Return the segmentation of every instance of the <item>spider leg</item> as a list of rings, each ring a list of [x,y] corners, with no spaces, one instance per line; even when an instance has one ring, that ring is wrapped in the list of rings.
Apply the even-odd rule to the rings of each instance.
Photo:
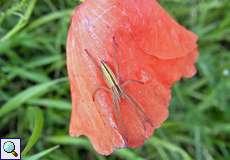
[[[99,86],[98,88],[97,86],[97,90],[96,88],[92,95],[93,102],[94,100],[95,102],[95,98],[96,94],[99,90],[103,90],[109,93],[111,93],[111,90],[108,88],[103,86]]]
[[[96,87],[98,88],[93,92],[92,97],[93,101],[95,101],[95,96],[98,91],[102,89],[110,93],[111,93],[110,89],[106,87],[102,86],[98,86],[100,87]],[[90,58],[99,70],[101,71],[101,67],[100,66],[92,56],[90,52],[86,49],[84,49],[85,52]]]
[[[84,49],[85,52],[90,58],[97,67],[99,70],[100,68],[100,66],[92,56],[90,52],[86,49]]]
[[[123,87],[131,83],[135,83],[144,84],[144,82],[137,80],[136,80],[131,79],[127,80],[120,85]]]
[[[116,41],[115,36],[113,36],[113,43],[112,43],[114,51],[113,52],[114,63],[115,71],[116,76],[119,82],[119,68],[118,57],[117,53],[118,55],[118,49],[117,51],[118,45]]]
[[[121,133],[121,137],[122,136],[126,146],[127,144],[127,135],[126,137],[127,133],[127,130],[122,119],[122,117],[120,111],[119,101],[119,97],[116,97],[115,95],[111,96],[113,97],[113,103],[114,109],[115,113],[114,111],[115,118],[117,122],[117,128],[120,129]]]
[[[145,112],[141,107],[136,100],[124,92],[123,93],[124,97],[135,107],[137,114],[141,117],[143,126],[146,131],[146,128],[144,124],[144,122],[148,122],[152,127],[153,125],[150,119],[146,116]]]
[[[96,93],[100,90],[103,90],[107,92],[112,94],[113,105],[115,118],[116,120],[118,129],[120,129],[121,133],[121,135],[123,138],[125,145],[127,145],[127,135],[126,137],[127,133],[126,128],[123,121],[122,122],[122,118],[120,112],[120,105],[119,107],[120,98],[115,95],[109,88],[103,86],[99,86],[93,93],[92,97],[93,99],[93,101],[95,101],[95,97]]]

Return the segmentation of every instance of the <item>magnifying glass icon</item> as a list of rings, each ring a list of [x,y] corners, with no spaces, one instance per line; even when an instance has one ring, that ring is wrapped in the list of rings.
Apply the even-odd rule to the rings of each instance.
[[[8,141],[4,143],[3,146],[3,150],[8,153],[10,153],[16,157],[18,156],[18,153],[16,153],[15,148],[15,146],[13,142],[9,141]]]

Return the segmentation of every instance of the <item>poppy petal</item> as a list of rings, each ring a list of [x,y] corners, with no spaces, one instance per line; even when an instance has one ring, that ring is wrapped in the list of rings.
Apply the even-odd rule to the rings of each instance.
[[[70,128],[70,135],[74,136],[85,135],[90,139],[95,149],[100,153],[106,155],[112,153],[115,149],[127,146],[132,147],[137,147],[143,144],[145,140],[149,138],[155,129],[158,128],[168,115],[168,107],[171,96],[170,91],[173,84],[182,77],[190,77],[194,75],[196,71],[194,66],[198,53],[196,42],[197,36],[178,24],[161,8],[157,1],[151,0],[87,0],[77,8],[73,14],[71,25],[68,32],[67,49],[67,61],[68,75],[70,80],[72,103],[72,110]],[[105,90],[101,89],[94,93],[101,86],[106,87],[103,75],[98,65],[103,59],[111,68],[115,72],[116,65],[119,65],[119,73],[118,78],[121,85],[127,83],[123,87],[126,97],[123,97],[118,106],[120,110],[119,115],[120,119],[117,119],[116,107],[113,103],[113,96]],[[85,53],[86,48],[92,57]],[[114,37],[116,40],[116,45],[114,48]],[[134,82],[142,82],[142,84]]]
[[[136,45],[146,53],[147,53],[161,59],[170,59],[184,56],[189,53],[194,49],[198,47],[195,42],[197,41],[197,36],[180,25],[160,6],[156,0],[144,0],[140,1],[132,0],[126,0],[120,4],[120,9],[127,14],[121,16],[124,22],[125,21],[129,23],[125,25],[129,27],[129,32],[127,32],[127,28],[123,27],[120,27],[120,31],[126,34],[130,34],[135,41],[136,41]]]

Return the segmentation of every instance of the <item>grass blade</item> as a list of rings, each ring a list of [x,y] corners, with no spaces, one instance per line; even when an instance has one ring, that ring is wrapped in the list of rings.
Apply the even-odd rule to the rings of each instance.
[[[151,143],[155,145],[159,145],[167,149],[173,153],[176,152],[180,154],[183,158],[185,160],[192,160],[192,158],[182,149],[171,143],[160,139],[155,137],[154,137],[150,139],[149,143]]]
[[[52,143],[57,144],[68,145],[72,145],[87,148],[85,149],[89,149],[91,148],[88,141],[86,140],[88,139],[82,138],[76,138],[68,136],[51,136],[53,137],[48,137],[46,140]]]
[[[50,88],[58,83],[68,80],[66,78],[62,78],[60,79],[59,79],[52,81],[36,85],[25,90],[20,93],[14,97],[12,98],[3,105],[0,109],[0,117],[2,117],[8,113],[16,109],[22,105],[22,104],[28,100],[33,97],[40,96],[45,93],[50,91]]]
[[[46,150],[43,151],[39,153],[29,157],[24,158],[24,160],[39,160],[43,157],[55,150],[59,148],[58,144],[57,146],[55,146]]]
[[[27,10],[26,10],[25,14],[18,22],[15,26],[15,27],[10,30],[5,36],[0,39],[0,41],[4,41],[8,39],[22,29],[27,23],[31,15],[36,3],[36,0],[31,0],[29,5],[28,6]]]
[[[48,108],[58,109],[61,110],[71,110],[71,105],[68,101],[59,99],[60,100],[46,99],[31,99],[33,100],[29,100],[28,103],[33,105],[44,106]]]
[[[23,151],[22,152],[22,156],[25,156],[37,141],[41,135],[42,130],[44,123],[43,113],[42,113],[41,109],[37,108],[30,108],[30,111],[33,116],[30,116],[34,118],[35,119],[30,121],[34,121],[34,128],[32,134],[27,143]]]

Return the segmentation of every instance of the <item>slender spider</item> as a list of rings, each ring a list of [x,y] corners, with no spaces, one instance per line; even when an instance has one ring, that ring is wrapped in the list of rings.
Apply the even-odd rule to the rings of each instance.
[[[117,51],[118,45],[115,39],[115,37],[113,37],[113,42],[114,52],[113,54],[115,70],[115,75],[112,70],[104,60],[101,60],[99,65],[96,61],[92,56],[86,48],[85,51],[95,64],[101,71],[102,73],[107,86],[100,86],[94,91],[92,97],[94,102],[96,93],[100,90],[104,90],[112,95],[113,104],[115,113],[115,117],[117,122],[118,129],[119,127],[119,123],[121,126],[120,130],[122,130],[122,135],[125,139],[126,140],[127,139],[126,134],[126,128],[122,120],[122,118],[120,112],[120,105],[121,99],[126,99],[131,105],[135,107],[135,110],[140,119],[145,130],[146,130],[145,124],[143,123],[147,122],[152,126],[153,126],[151,121],[146,115],[140,104],[133,98],[127,94],[123,88],[127,85],[127,84],[135,82],[134,83],[144,84],[143,82],[136,80],[127,80],[122,83],[120,82],[119,73],[119,67],[117,59]]]

